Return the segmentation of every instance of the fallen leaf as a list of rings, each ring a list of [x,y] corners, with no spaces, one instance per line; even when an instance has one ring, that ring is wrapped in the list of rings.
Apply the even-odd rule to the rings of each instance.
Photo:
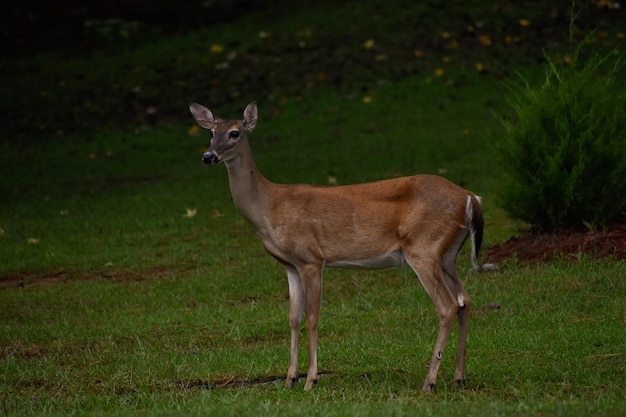
[[[457,49],[459,46],[458,42],[455,40],[451,40],[446,46],[447,49]]]
[[[27,244],[35,245],[40,243],[40,239],[38,238],[28,238],[27,240]]]
[[[319,71],[316,76],[316,80],[319,82],[327,81],[328,79],[328,75],[326,72],[322,71]]]
[[[526,27],[530,25],[532,23],[527,19],[519,19],[519,22],[520,26]]]
[[[487,35],[480,35],[479,38],[480,43],[483,45],[487,46],[492,45],[492,41],[490,37]]]
[[[369,39],[363,43],[362,47],[365,49],[371,49],[375,47],[375,42],[373,39]]]
[[[523,40],[523,37],[519,36],[514,36],[506,35],[504,39],[506,44],[517,43]]]
[[[191,218],[195,217],[197,213],[197,209],[193,208],[187,208],[186,211],[186,213],[181,217],[186,218]]]
[[[219,53],[223,52],[224,48],[222,45],[218,44],[212,44],[210,47],[210,52],[213,53]]]
[[[187,132],[189,136],[199,136],[200,132],[200,128],[199,125],[194,125],[190,127],[189,128]]]
[[[487,70],[487,65],[481,62],[477,62],[475,66],[477,71],[481,73],[486,72]]]

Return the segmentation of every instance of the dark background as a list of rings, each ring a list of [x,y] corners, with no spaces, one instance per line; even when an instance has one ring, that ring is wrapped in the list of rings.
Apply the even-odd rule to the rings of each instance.
[[[453,57],[446,67],[446,81],[462,87],[476,71],[476,63],[486,64],[479,73],[502,80],[515,74],[518,68],[545,63],[546,52],[556,57],[572,49],[570,45],[595,31],[591,51],[609,48],[623,49],[626,24],[626,7],[612,8],[603,0],[575,2],[575,24],[570,31],[572,3],[561,0],[542,1],[396,0],[391,8],[384,0],[351,1],[221,0],[105,0],[93,1],[63,0],[51,2],[13,1],[0,14],[0,40],[3,54],[0,60],[0,130],[5,140],[30,142],[108,127],[130,129],[169,120],[187,120],[186,102],[201,99],[226,109],[252,97],[267,103],[304,97],[320,88],[330,88],[345,95],[366,94],[378,80],[393,81],[416,75],[430,76],[444,58]],[[239,33],[256,22],[256,30],[272,30],[272,21],[286,18],[299,11],[321,13],[328,13],[327,21],[318,18],[293,30],[311,29],[304,48],[297,47],[297,32],[272,33],[269,39],[260,39],[256,31],[246,39]],[[200,32],[207,42],[173,47],[172,39],[190,32]],[[205,30],[217,26],[220,33],[229,33],[230,44],[223,45],[225,53],[210,53],[216,31]],[[346,4],[355,12],[347,22],[333,12]],[[236,53],[227,70],[215,69],[229,60],[228,53]],[[375,39],[375,48],[363,48],[363,41]],[[520,25],[522,19],[529,19],[529,25]],[[424,54],[417,60],[414,50]],[[142,47],[152,42],[152,49]],[[450,38],[441,35],[449,30]]]
[[[99,46],[96,37],[90,36],[89,23],[112,19],[118,19],[122,21],[135,21],[142,25],[143,39],[159,35],[179,34],[207,27],[208,25],[233,21],[246,14],[258,14],[260,18],[273,14],[287,13],[295,8],[306,7],[309,1],[235,0],[103,0],[88,1],[70,0],[58,1],[12,1],[1,15],[2,40],[5,57],[21,56],[38,52],[60,50],[80,51]]]

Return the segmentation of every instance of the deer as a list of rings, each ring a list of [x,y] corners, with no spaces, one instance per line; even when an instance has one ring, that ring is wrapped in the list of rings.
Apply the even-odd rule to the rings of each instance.
[[[459,325],[453,388],[465,386],[465,361],[471,300],[458,276],[456,262],[458,254],[467,239],[471,242],[471,270],[488,269],[488,264],[478,267],[477,260],[483,236],[484,223],[480,197],[440,176],[424,174],[351,185],[329,186],[272,183],[264,177],[255,164],[249,142],[249,135],[257,126],[258,110],[256,102],[249,103],[244,111],[242,120],[219,119],[205,106],[191,101],[189,108],[196,122],[211,133],[211,144],[202,157],[202,162],[209,165],[225,163],[232,199],[240,214],[253,225],[266,251],[285,267],[288,281],[289,295],[290,355],[285,384],[292,388],[298,379],[298,352],[299,330],[305,317],[308,334],[308,365],[304,390],[310,390],[318,381],[317,341],[322,297],[322,276],[324,268],[369,268],[410,267],[435,305],[439,320],[438,334],[422,390],[428,394],[434,391],[443,354],[456,316]]]

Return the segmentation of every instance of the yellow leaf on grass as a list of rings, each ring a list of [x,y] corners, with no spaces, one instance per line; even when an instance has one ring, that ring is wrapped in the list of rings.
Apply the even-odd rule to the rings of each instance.
[[[481,73],[487,71],[487,65],[481,62],[477,62],[475,66],[477,71]]]
[[[186,213],[181,217],[186,218],[192,218],[196,216],[197,212],[198,211],[194,208],[187,208],[186,211]]]
[[[200,133],[200,129],[199,125],[194,125],[190,127],[189,128],[187,132],[189,136],[198,136]]]
[[[523,40],[523,37],[519,36],[516,36],[506,35],[504,39],[506,44],[517,43]]]
[[[446,46],[447,49],[457,49],[459,46],[458,42],[455,40],[451,40]]]
[[[365,49],[371,49],[375,47],[376,45],[374,40],[373,39],[369,39],[363,43],[362,47]]]
[[[223,52],[224,48],[222,45],[218,44],[212,44],[210,47],[210,52],[213,53],[219,53]]]
[[[480,35],[479,38],[480,43],[483,45],[487,46],[492,45],[492,41],[490,37],[487,35]]]
[[[519,21],[520,26],[526,27],[530,25],[532,23],[527,19],[519,19],[518,23]]]

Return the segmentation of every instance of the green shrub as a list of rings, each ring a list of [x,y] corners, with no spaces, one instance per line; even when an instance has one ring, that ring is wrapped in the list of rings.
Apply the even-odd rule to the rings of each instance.
[[[499,158],[505,170],[506,185],[501,192],[502,205],[513,216],[540,230],[578,228],[584,226],[603,227],[619,217],[626,204],[626,95],[622,79],[618,78],[621,68],[619,56],[614,53],[598,54],[582,58],[582,42],[570,59],[557,63],[547,57],[546,77],[542,84],[534,86],[524,79],[511,87],[510,105],[516,116],[511,120],[501,117],[505,130],[504,138],[495,143]]]

